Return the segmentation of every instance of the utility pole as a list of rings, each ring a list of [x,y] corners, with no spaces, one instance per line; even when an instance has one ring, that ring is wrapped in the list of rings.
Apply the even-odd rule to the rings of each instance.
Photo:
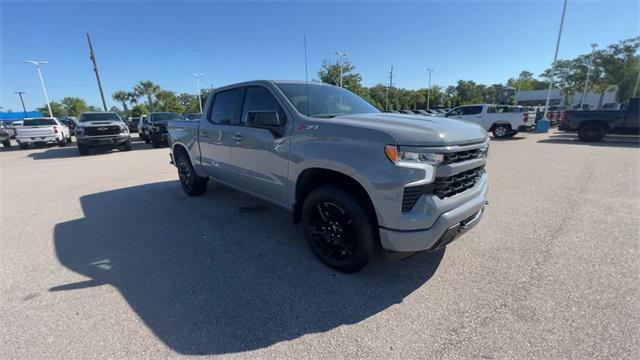
[[[26,109],[23,98],[23,94],[25,94],[25,92],[21,91],[16,91],[18,92],[14,92],[14,93],[19,95],[23,109],[24,115],[26,119],[28,117]]]
[[[103,106],[105,112],[107,112],[107,107],[101,82],[97,65],[95,56],[92,45],[91,40],[89,33],[86,33],[89,46],[90,54],[90,58],[92,62],[98,85],[102,102]]]
[[[595,50],[598,45],[596,43],[592,43],[594,44],[591,44],[592,50],[590,60],[590,64],[589,64],[587,73],[584,87],[581,98],[580,107],[582,111],[583,107],[585,96],[588,87],[589,77],[590,79],[591,68],[593,67],[593,63]]]
[[[52,112],[49,99],[48,96],[43,78],[41,71],[40,65],[43,64],[48,64],[48,61],[39,61],[27,60],[26,63],[30,63],[35,65],[38,73],[39,77],[43,90],[43,91],[49,112],[49,117],[54,117],[54,115]]]
[[[389,81],[389,85],[387,91],[385,105],[385,110],[388,111],[389,111],[389,101],[391,88],[393,84],[393,65],[391,65],[391,69],[389,74],[390,76]]]
[[[201,115],[203,111],[202,107],[201,94],[200,82],[199,82],[201,77],[205,75],[204,73],[191,73],[191,75],[195,77],[196,81],[197,91],[197,97],[200,111]]]
[[[337,51],[334,53],[340,57],[340,87],[343,87],[343,71],[344,61],[344,57],[348,56],[348,53],[341,51]]]
[[[539,120],[535,131],[542,132],[548,132],[548,122],[550,121],[547,117],[548,109],[551,95],[551,91],[553,86],[553,82],[555,74],[556,64],[563,27],[567,4],[567,0],[564,0],[563,8],[561,18],[560,26],[556,44],[555,53],[551,69],[548,91],[545,103],[543,118]],[[546,120],[547,123],[543,125]]]
[[[428,81],[428,93],[427,100],[426,109],[429,110],[430,102],[431,81],[431,78],[432,72],[435,70],[428,68],[427,67],[428,74],[429,72]]]

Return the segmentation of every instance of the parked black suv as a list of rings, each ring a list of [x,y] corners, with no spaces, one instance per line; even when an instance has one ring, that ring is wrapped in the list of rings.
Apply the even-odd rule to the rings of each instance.
[[[167,124],[169,121],[176,120],[183,120],[179,114],[172,112],[153,112],[149,114],[147,120],[143,123],[141,136],[150,141],[155,149],[164,145],[168,145]]]

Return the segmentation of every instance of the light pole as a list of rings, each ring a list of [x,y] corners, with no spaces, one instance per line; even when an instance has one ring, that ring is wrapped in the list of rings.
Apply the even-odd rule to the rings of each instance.
[[[428,94],[427,99],[426,110],[429,110],[430,100],[431,81],[431,77],[432,73],[434,70],[429,68],[427,68],[427,72],[429,73],[428,78]]]
[[[23,94],[25,94],[25,92],[21,91],[16,91],[18,92],[14,92],[14,93],[19,95],[23,109],[24,115],[26,119],[28,117],[26,109],[23,98]]]
[[[201,77],[202,77],[206,74],[202,73],[191,73],[191,75],[195,77],[196,81],[197,91],[197,95],[200,112],[202,115],[203,109],[202,111],[201,93],[200,82],[199,82]]]
[[[590,64],[589,64],[587,73],[584,87],[581,98],[580,107],[582,111],[583,107],[585,96],[588,87],[589,77],[590,79],[591,68],[593,67],[593,63],[595,50],[598,45],[596,43],[592,43],[594,44],[591,44],[592,50],[590,60]]]
[[[344,57],[348,56],[348,53],[346,52],[341,51],[337,51],[334,53],[340,57],[340,87],[343,87],[343,71],[344,61]]]
[[[559,48],[567,4],[567,0],[564,0],[559,31],[556,44],[554,59],[552,64],[548,90],[542,119],[539,120],[536,126],[536,132],[548,132],[549,119],[547,119],[547,110],[549,106],[551,91],[553,86],[553,82],[555,73],[556,64]]]
[[[51,109],[49,100],[45,85],[41,71],[40,64],[48,64],[48,61],[39,61],[27,60],[26,63],[30,63],[35,65],[36,66],[39,77],[43,90],[45,98],[49,112],[50,117],[54,116]]]

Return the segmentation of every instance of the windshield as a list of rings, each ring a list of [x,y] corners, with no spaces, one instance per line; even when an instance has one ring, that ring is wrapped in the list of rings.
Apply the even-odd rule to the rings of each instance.
[[[103,113],[86,113],[82,114],[79,120],[79,122],[97,121],[121,121],[119,117],[116,113],[112,113],[107,112]]]
[[[300,113],[307,114],[311,117],[326,118],[330,118],[335,116],[365,113],[376,113],[381,112],[358,96],[349,91],[339,87],[326,85],[312,84],[308,84],[308,91],[305,83],[297,83],[295,84],[277,84],[277,85]],[[308,92],[309,101],[307,101],[307,90]]]
[[[41,126],[58,125],[55,121],[54,119],[42,118],[38,119],[34,119],[24,120],[23,125],[24,126]]]
[[[159,113],[151,114],[150,117],[150,121],[153,122],[164,121],[177,120],[181,120],[181,116],[176,113],[169,112],[167,113]]]

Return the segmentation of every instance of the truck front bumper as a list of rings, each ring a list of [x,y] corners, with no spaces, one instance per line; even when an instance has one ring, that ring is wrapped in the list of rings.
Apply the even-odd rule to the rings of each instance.
[[[446,212],[442,213],[431,227],[427,229],[413,230],[396,230],[381,227],[379,232],[381,243],[383,248],[391,251],[402,252],[414,252],[426,250],[435,250],[442,247],[456,239],[465,232],[469,230],[480,222],[484,214],[484,209],[486,202],[486,196],[488,187],[486,182],[483,182],[481,191],[474,197],[462,204]]]
[[[80,145],[92,147],[103,146],[113,146],[111,147],[119,146],[124,144],[131,139],[127,133],[126,135],[122,134],[122,135],[107,136],[93,137],[77,137],[77,143]]]

